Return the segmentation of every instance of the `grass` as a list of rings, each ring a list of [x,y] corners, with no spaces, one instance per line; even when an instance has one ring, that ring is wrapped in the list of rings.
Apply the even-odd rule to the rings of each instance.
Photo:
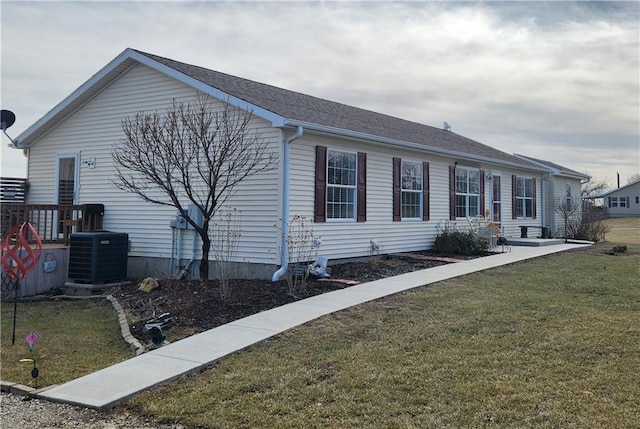
[[[29,332],[37,332],[39,339],[34,350],[40,372],[38,383],[39,387],[65,382],[134,356],[128,346],[121,337],[117,317],[111,304],[106,300],[67,301],[19,302],[17,308],[16,341],[12,346],[13,303],[2,303],[0,317],[1,324],[0,341],[1,376],[2,380],[34,386],[30,372],[32,367],[31,363],[19,363],[20,359],[31,357],[24,339]]]
[[[446,281],[356,307],[317,320],[222,360],[214,367],[135,397],[127,406],[163,422],[175,422],[201,428],[316,428],[373,427],[398,428],[522,427],[539,428],[638,428],[640,423],[640,240],[622,242],[628,246],[626,255],[612,256],[602,253],[616,243],[603,243],[587,251],[557,254]]]
[[[640,428],[640,235],[632,230],[616,230],[639,226],[636,220],[612,219],[607,241],[587,251],[552,255],[451,280],[365,304],[317,320],[222,360],[216,366],[137,396],[123,406],[163,422],[176,422],[193,427],[212,428],[308,427],[327,428],[361,427],[408,428],[512,427],[525,428]],[[2,379],[28,384],[30,367],[17,361],[29,356],[23,337],[31,330],[41,335],[36,350],[41,371],[40,386],[64,382],[132,356],[120,336],[115,314],[107,301],[56,301],[19,304],[17,345],[10,346],[12,304],[1,304],[1,343]],[[603,253],[619,243],[629,246],[626,255],[612,256]]]
[[[640,243],[640,218],[619,218],[609,219],[605,222],[611,229],[606,235],[606,240],[610,242],[625,243]]]

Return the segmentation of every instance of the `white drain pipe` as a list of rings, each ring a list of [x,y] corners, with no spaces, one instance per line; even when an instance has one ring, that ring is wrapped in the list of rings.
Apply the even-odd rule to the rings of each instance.
[[[288,266],[288,229],[289,207],[289,193],[290,171],[290,144],[295,140],[301,137],[304,132],[304,128],[301,126],[297,126],[296,133],[292,136],[285,140],[283,163],[284,161],[283,182],[282,209],[282,227],[281,258],[282,266],[272,275],[272,282],[278,281],[282,275],[286,273]]]

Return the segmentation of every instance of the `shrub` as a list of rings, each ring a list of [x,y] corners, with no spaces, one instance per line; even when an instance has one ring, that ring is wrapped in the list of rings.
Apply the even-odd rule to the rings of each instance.
[[[437,225],[437,235],[434,243],[433,250],[442,253],[462,255],[482,255],[488,251],[489,244],[486,239],[478,236],[471,231],[460,231],[456,229],[447,222],[443,227]]]
[[[605,235],[609,228],[604,222],[605,217],[603,212],[599,208],[592,205],[585,204],[580,218],[571,222],[567,226],[567,230],[566,237],[572,239],[587,240],[596,242],[604,238]]]

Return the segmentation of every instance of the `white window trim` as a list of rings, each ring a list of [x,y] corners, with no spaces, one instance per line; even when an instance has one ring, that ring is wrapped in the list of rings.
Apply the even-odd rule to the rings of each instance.
[[[79,199],[80,179],[80,152],[60,152],[56,154],[56,158],[55,191],[54,198],[55,204],[59,204],[59,192],[60,174],[61,176],[60,167],[60,161],[63,159],[74,159],[74,181],[73,200],[73,204],[78,204]]]
[[[455,206],[456,218],[457,220],[461,220],[466,219],[470,217],[475,217],[475,215],[470,215],[469,210],[470,206],[469,201],[469,197],[476,196],[478,201],[477,208],[478,215],[484,216],[484,214],[480,213],[481,201],[480,202],[481,194],[481,188],[483,184],[480,181],[480,169],[475,167],[455,166],[456,173],[454,178],[455,182],[455,186],[456,192],[455,191],[456,202]],[[478,193],[476,194],[468,192],[464,193],[458,192],[457,185],[457,170],[475,171],[478,175]],[[461,217],[457,216],[457,196],[465,196],[465,216]],[[469,187],[469,177],[467,173],[467,191]]]
[[[422,221],[423,217],[424,210],[423,203],[424,181],[423,172],[423,161],[401,159],[400,176],[401,186],[400,205],[401,221]],[[404,189],[402,183],[403,185],[403,167],[405,163],[417,164],[417,169],[416,171],[420,172],[420,178],[419,182],[421,189],[417,190]],[[402,216],[403,210],[403,204],[402,202],[404,193],[414,193],[419,195],[419,212],[418,216],[412,217],[406,217]]]
[[[522,204],[523,213],[517,213],[517,219],[533,219],[533,213],[535,209],[534,204],[534,200],[533,196],[534,192],[534,185],[532,177],[520,176],[516,176],[516,211],[517,209],[517,200],[523,200],[523,206]],[[531,197],[523,196],[518,196],[518,192],[517,188],[518,180],[527,180],[531,181],[531,188],[532,192]],[[531,204],[532,212],[530,213],[526,213],[526,204],[525,204],[527,200],[531,200]]]
[[[357,221],[357,203],[358,167],[358,153],[355,151],[333,148],[327,148],[327,158],[325,167],[326,187],[325,201],[326,209],[326,223],[349,223]],[[355,183],[353,186],[349,185],[337,185],[329,183],[329,162],[331,152],[337,152],[347,154],[351,154],[355,156]],[[329,187],[334,188],[345,188],[351,190],[353,198],[353,216],[349,218],[340,218],[330,217],[329,207],[330,203],[328,199]]]

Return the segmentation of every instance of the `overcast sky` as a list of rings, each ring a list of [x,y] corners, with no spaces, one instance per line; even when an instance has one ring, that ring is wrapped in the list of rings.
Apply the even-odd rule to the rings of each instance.
[[[618,171],[623,185],[628,177],[640,171],[639,2],[626,2],[430,2],[156,2],[61,2],[1,1],[1,104],[16,114],[17,121],[7,134],[17,136],[125,49],[129,47],[265,83],[435,126],[447,121],[455,132],[510,153],[519,153],[552,161],[615,185]],[[21,152],[7,148],[8,138],[2,137],[2,176],[26,176],[26,162]]]

